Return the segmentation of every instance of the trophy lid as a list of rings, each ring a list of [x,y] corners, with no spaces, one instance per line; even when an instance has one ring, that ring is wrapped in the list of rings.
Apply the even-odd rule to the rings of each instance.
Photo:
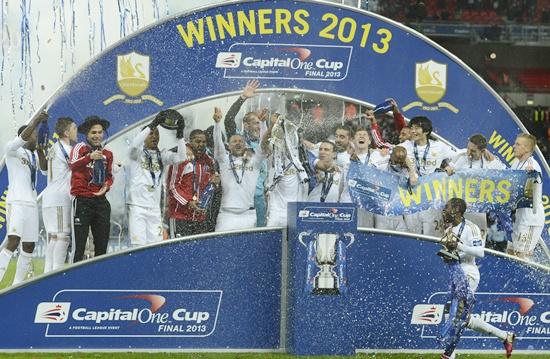
[[[185,121],[183,117],[178,111],[172,109],[168,109],[159,112],[156,117],[156,119],[161,119],[160,126],[163,126],[162,127],[170,130],[174,130],[178,128],[178,125],[179,121]]]

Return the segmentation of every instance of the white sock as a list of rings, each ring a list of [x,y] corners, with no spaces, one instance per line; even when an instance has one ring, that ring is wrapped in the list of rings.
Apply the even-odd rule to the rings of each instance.
[[[65,261],[67,254],[67,250],[69,246],[70,241],[70,237],[65,234],[58,234],[56,243],[53,252],[53,271],[63,267],[65,263]]]
[[[0,253],[0,281],[2,281],[11,259],[13,255],[13,252],[9,251],[8,249],[4,248]]]
[[[504,340],[507,338],[507,332],[497,328],[477,318],[471,317],[467,326],[471,329],[475,331],[492,335]]]
[[[49,240],[46,249],[45,256],[44,273],[46,273],[50,272],[53,268],[53,259],[54,247],[56,246],[57,238],[53,238],[53,235]]]
[[[28,253],[21,250],[19,254],[18,261],[17,259],[16,271],[13,283],[14,285],[20,283],[24,281],[29,270],[32,260],[32,253]]]

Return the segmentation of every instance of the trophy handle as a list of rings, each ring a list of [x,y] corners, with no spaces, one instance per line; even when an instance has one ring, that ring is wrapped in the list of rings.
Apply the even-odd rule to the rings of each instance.
[[[304,241],[303,239],[306,235],[307,236],[311,235],[311,231],[307,231],[309,232],[301,232],[299,235],[298,239],[299,241],[303,246],[307,248],[307,246]]]
[[[350,232],[346,233],[344,233],[344,237],[346,237],[350,239],[350,241],[348,245],[345,247],[347,248],[353,244],[355,240],[354,234]]]

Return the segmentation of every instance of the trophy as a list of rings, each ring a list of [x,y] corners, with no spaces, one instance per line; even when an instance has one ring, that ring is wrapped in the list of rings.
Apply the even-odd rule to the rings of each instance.
[[[444,235],[441,239],[440,243],[442,244],[443,248],[438,251],[436,255],[441,256],[445,263],[455,262],[459,262],[459,258],[457,250],[457,245],[459,241],[458,237],[452,232],[452,227],[447,229]]]
[[[311,236],[311,232],[301,232],[298,239],[301,244],[307,248],[307,257],[306,274],[307,278],[305,290],[309,293],[318,294],[345,294],[347,290],[346,263],[346,248],[353,244],[355,240],[353,233],[344,233],[343,237],[349,239],[347,246],[339,233],[316,233],[313,240],[305,244],[304,237]]]
[[[177,111],[172,109],[168,109],[159,112],[155,118],[161,120],[160,125],[164,128],[170,130],[177,130],[181,125],[179,124],[180,122],[185,123],[182,115]]]

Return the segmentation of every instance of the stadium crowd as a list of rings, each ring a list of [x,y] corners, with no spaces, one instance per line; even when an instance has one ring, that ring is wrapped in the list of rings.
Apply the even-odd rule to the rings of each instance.
[[[234,230],[266,226],[287,226],[287,202],[305,201],[318,202],[352,202],[346,178],[352,162],[405,176],[413,187],[420,177],[440,170],[450,175],[463,169],[480,168],[501,170],[507,167],[487,149],[487,140],[482,134],[471,134],[461,150],[455,150],[432,135],[432,120],[422,116],[412,118],[407,124],[396,101],[391,99],[373,108],[346,103],[342,117],[327,116],[324,104],[311,104],[305,116],[295,101],[288,102],[286,117],[259,107],[238,119],[243,103],[255,96],[260,84],[254,80],[247,83],[239,97],[224,114],[221,108],[212,108],[211,125],[207,130],[195,129],[184,139],[185,120],[178,111],[170,109],[162,111],[134,137],[129,146],[125,186],[129,240],[133,246],[140,246],[166,239],[217,231]],[[109,239],[111,206],[106,196],[117,173],[113,153],[103,145],[109,122],[96,116],[87,117],[79,126],[70,118],[58,118],[54,128],[59,139],[52,145],[38,142],[37,128],[49,118],[44,110],[33,118],[6,147],[9,180],[7,241],[0,253],[0,280],[4,275],[8,264],[21,242],[14,283],[25,280],[38,234],[39,208],[36,189],[37,172],[42,171],[49,179],[42,197],[42,215],[47,235],[45,272],[61,268],[68,257],[71,263],[84,260],[85,247],[91,232],[96,257],[105,253]],[[515,211],[513,227],[508,238],[497,217],[483,213],[466,213],[466,217],[481,228],[489,247],[530,259],[543,229],[542,182],[535,179],[530,191],[533,204],[530,208],[519,208]],[[436,209],[403,216],[381,216],[359,209],[358,226],[407,232],[441,237],[448,225]],[[515,141],[513,169],[543,172],[533,155],[537,141],[530,134],[520,134]],[[160,149],[159,125],[175,131],[177,148]],[[77,143],[77,131],[83,135],[84,141]]]

